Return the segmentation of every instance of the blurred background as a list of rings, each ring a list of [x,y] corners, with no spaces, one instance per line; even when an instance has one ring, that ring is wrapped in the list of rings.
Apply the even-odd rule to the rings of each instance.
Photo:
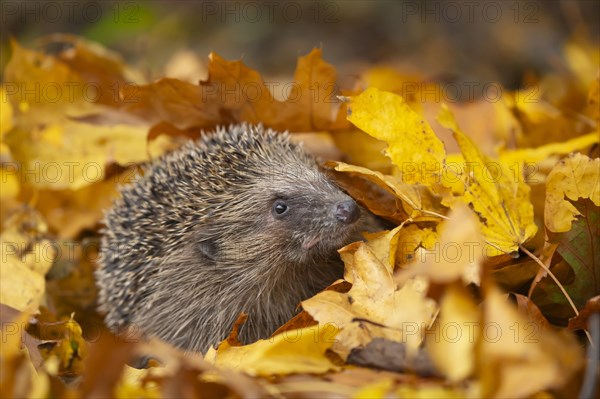
[[[355,74],[367,65],[382,64],[420,72],[435,80],[458,81],[499,82],[509,88],[519,87],[524,76],[566,69],[562,55],[566,41],[583,38],[598,46],[600,2],[594,0],[530,1],[494,0],[486,1],[288,1],[199,1],[193,0],[161,1],[3,1],[1,8],[2,44],[1,63],[4,68],[10,55],[8,43],[11,37],[30,47],[39,36],[55,33],[73,33],[101,43],[123,55],[127,62],[144,70],[150,79],[157,78],[190,61],[191,53],[202,63],[212,50],[227,59],[243,59],[246,64],[267,76],[284,76],[292,73],[297,57],[306,54],[314,47],[322,47],[325,59],[337,68],[342,84],[351,85]]]
[[[318,48],[332,68],[321,63],[320,53],[310,59],[318,61],[298,69],[301,80],[307,85],[337,79],[333,92],[298,105],[272,102],[257,115],[273,117],[270,126],[313,135],[315,145],[324,159],[338,159],[389,174],[394,168],[382,152],[386,144],[360,132],[346,120],[342,102],[330,101],[329,94],[359,93],[369,85],[401,95],[428,120],[450,154],[460,152],[450,132],[435,122],[442,102],[437,96],[441,90],[460,124],[485,155],[497,156],[498,148],[527,149],[558,142],[553,151],[568,140],[596,134],[600,118],[597,99],[600,28],[600,0],[563,0],[333,1],[209,1],[189,0],[113,1],[109,0],[31,1],[3,0],[0,4],[0,54],[2,102],[0,141],[0,171],[3,175],[0,216],[0,232],[26,252],[44,240],[57,244],[57,255],[52,254],[37,277],[39,288],[32,296],[46,304],[49,310],[41,317],[48,321],[69,317],[74,311],[86,337],[92,332],[85,326],[102,325],[102,316],[96,313],[96,289],[94,281],[102,213],[117,196],[117,183],[127,182],[139,165],[218,124],[246,121],[255,109],[243,101],[227,103],[227,92],[237,80],[240,67],[233,62],[212,82],[220,95],[201,97],[198,82],[207,77],[208,56],[212,51],[229,61],[240,59],[257,73],[248,81],[291,82],[299,58]],[[566,324],[572,308],[564,302],[560,307],[544,293],[536,302],[552,322]],[[525,294],[538,268],[534,261],[529,268],[519,267],[522,280],[508,279],[511,290]],[[543,226],[545,185],[531,179],[537,226]],[[92,178],[71,178],[71,166],[97,165],[100,173]],[[478,90],[498,81],[502,96],[478,97]],[[92,100],[81,93],[88,82],[105,94]],[[46,178],[44,166],[57,165],[60,179]],[[30,274],[11,274],[27,288],[33,286]],[[74,102],[59,85],[79,87]],[[530,244],[541,248],[544,243],[544,228]],[[59,102],[43,90],[59,86]],[[557,158],[535,169],[547,174]],[[58,34],[71,34],[88,40],[61,40]],[[168,84],[145,84],[166,77],[175,78]],[[23,266],[20,252],[13,251],[14,264]],[[405,94],[417,84],[422,97]],[[68,42],[85,42],[71,53]],[[29,297],[20,294],[16,297],[24,307]],[[141,89],[132,98],[126,88]],[[451,87],[459,88],[457,102]],[[22,47],[9,45],[14,38]],[[18,268],[28,273],[32,265]],[[2,283],[17,287],[13,280]]]

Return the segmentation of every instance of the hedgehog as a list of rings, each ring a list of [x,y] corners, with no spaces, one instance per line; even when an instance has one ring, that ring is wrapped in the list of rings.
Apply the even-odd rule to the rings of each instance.
[[[319,167],[318,160],[289,139],[291,135],[256,126],[243,124],[218,129],[184,145],[147,166],[142,177],[132,184],[120,188],[120,196],[104,216],[99,267],[95,273],[99,291],[99,306],[108,327],[117,332],[132,328],[148,336],[154,336],[186,351],[202,352],[226,338],[240,314],[245,312],[247,319],[238,332],[241,342],[249,343],[266,337],[296,314],[301,301],[312,296],[343,276],[343,265],[336,250],[363,237],[361,233],[381,230],[383,222],[354,201]]]

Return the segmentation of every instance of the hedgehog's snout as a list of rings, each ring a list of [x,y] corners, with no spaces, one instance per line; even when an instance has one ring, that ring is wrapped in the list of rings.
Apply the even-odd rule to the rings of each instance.
[[[348,199],[337,203],[334,207],[334,214],[336,219],[342,223],[347,224],[352,224],[358,220],[360,216],[360,210],[358,206],[354,200]]]

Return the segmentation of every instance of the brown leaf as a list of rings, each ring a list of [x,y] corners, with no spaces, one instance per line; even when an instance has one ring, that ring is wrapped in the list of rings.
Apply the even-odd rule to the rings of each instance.
[[[558,244],[550,265],[550,269],[562,284],[574,302],[578,309],[582,309],[588,299],[600,294],[600,208],[588,199],[580,199],[572,204],[580,216],[572,223],[572,227],[569,231],[562,233],[549,233],[550,241]],[[531,298],[552,323],[566,326],[569,319],[574,316],[573,310],[556,284],[550,277],[546,276],[536,285],[531,294]]]
[[[517,294],[512,294],[516,299],[518,309],[521,315],[523,315],[529,323],[532,323],[535,327],[535,331],[542,331],[550,329],[550,324],[546,318],[543,315],[539,308],[527,297],[523,295]]]
[[[83,397],[114,397],[113,390],[120,378],[123,369],[125,365],[131,358],[134,352],[135,344],[127,338],[135,340],[135,338],[129,337],[117,337],[105,328],[101,328],[98,333],[98,338],[90,346],[89,353],[85,360],[86,377],[83,381],[79,389]]]
[[[166,122],[180,130],[197,129],[209,129],[215,126],[239,122],[262,123],[266,126],[279,130],[302,131],[312,131],[343,128],[349,126],[343,118],[339,103],[333,102],[336,86],[336,76],[335,69],[321,59],[322,51],[315,48],[310,54],[299,58],[294,81],[289,85],[274,84],[276,90],[285,90],[289,91],[286,101],[280,101],[275,98],[258,72],[244,65],[242,61],[228,61],[213,52],[209,55],[208,79],[196,85],[174,79],[164,78],[156,82],[138,87],[134,97],[125,107],[126,110],[149,120],[153,123]]]
[[[483,268],[484,272],[489,273],[494,281],[503,289],[510,292],[526,292],[529,286],[539,269],[538,264],[530,258],[523,255],[518,258],[508,254],[485,258]]]
[[[591,314],[596,313],[600,313],[600,295],[598,295],[589,299],[581,310],[578,316],[569,319],[568,328],[571,330],[584,330],[589,329],[588,320]]]

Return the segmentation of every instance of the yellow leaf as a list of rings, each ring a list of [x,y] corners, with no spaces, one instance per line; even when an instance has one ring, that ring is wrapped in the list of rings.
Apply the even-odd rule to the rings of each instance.
[[[441,301],[439,321],[434,326],[435,331],[427,333],[426,348],[436,367],[452,382],[458,382],[470,376],[475,368],[475,349],[479,334],[480,317],[478,307],[464,290],[452,285],[445,293]]]
[[[359,174],[391,193],[402,201],[404,209],[413,220],[418,221],[423,221],[438,220],[443,217],[439,213],[444,211],[435,208],[433,202],[431,193],[426,186],[415,184],[409,184],[402,182],[398,177],[387,175],[358,166],[346,164],[342,162],[328,162],[333,165],[335,170],[341,172],[351,172]]]
[[[381,399],[388,398],[390,391],[394,385],[394,380],[390,378],[386,378],[381,380],[373,382],[361,387],[355,394],[354,392],[353,398],[358,399]]]
[[[429,281],[442,284],[452,282],[462,278],[468,283],[474,282],[479,285],[480,264],[485,253],[485,246],[479,230],[479,225],[475,216],[465,205],[460,204],[449,214],[449,220],[443,223],[438,231],[441,239],[434,246],[433,251],[423,251],[418,255],[416,260],[395,276],[396,281],[401,284],[416,276],[426,277]]]
[[[114,393],[116,398],[133,398],[140,397],[152,399],[156,399],[161,398],[159,386],[156,382],[151,380],[144,382],[145,380],[164,373],[165,368],[161,367],[156,367],[145,369],[136,369],[125,364],[121,378],[114,388]]]
[[[339,329],[330,324],[326,326],[312,326],[300,329],[285,331],[273,337],[243,346],[231,346],[226,340],[221,343],[215,352],[207,353],[206,360],[211,361],[216,365],[244,372],[251,375],[267,376],[272,375],[281,375],[297,373],[322,373],[337,368],[325,355],[326,350],[332,347]]]
[[[511,93],[513,98],[506,96],[505,101],[512,111],[519,124],[520,128],[513,132],[511,140],[516,142],[520,147],[537,147],[550,142],[559,142],[578,137],[594,129],[590,123],[579,115],[563,111],[560,105],[548,98],[550,94],[547,89],[540,88],[538,83],[521,90]],[[563,79],[559,79],[547,88],[553,88],[559,84],[564,83]]]
[[[72,317],[65,323],[65,330],[66,334],[65,339],[59,349],[61,364],[67,370],[78,375],[83,372],[83,359],[85,359],[87,355],[87,343],[82,336],[82,330],[78,323]]]
[[[393,68],[384,66],[377,66],[369,69],[360,76],[364,87],[373,87],[381,90],[395,93],[404,97],[412,109],[419,113],[423,113],[423,103],[429,99],[433,101],[439,101],[441,94],[439,83],[427,81],[427,77],[414,73],[401,72]]]
[[[52,347],[48,350],[43,348],[42,353],[47,360],[54,356],[59,360],[58,365],[58,373],[63,375],[70,374],[81,375],[83,371],[83,361],[87,355],[87,347],[88,343],[82,338],[82,330],[78,323],[73,318],[72,314],[70,319],[61,323],[55,323],[57,330],[61,332],[62,338]]]
[[[580,213],[568,200],[576,201],[580,198],[589,198],[596,206],[600,206],[600,158],[592,159],[577,152],[562,160],[552,170],[548,176],[545,207],[545,224],[548,229],[554,232],[566,232],[570,230],[572,222]]]
[[[47,125],[29,131],[16,129],[6,135],[6,142],[10,147],[14,158],[18,163],[22,180],[30,185],[40,188],[63,189],[77,189],[103,180],[108,164],[115,163],[126,166],[130,163],[135,163],[148,160],[147,145],[147,128],[142,126],[123,125],[105,126],[72,121]]]
[[[12,200],[18,195],[19,191],[19,179],[17,176],[15,168],[10,168],[4,165],[0,166],[0,181],[2,185],[2,190],[0,190],[0,201]],[[6,209],[3,205],[3,211],[6,211]]]
[[[397,237],[397,246],[396,259],[399,264],[405,264],[413,259],[415,255],[415,251],[421,247],[428,250],[433,250],[439,238],[438,233],[430,228],[419,229],[416,225],[412,224],[401,229]]]
[[[6,225],[0,238],[0,243],[3,251],[0,266],[0,302],[21,311],[29,311],[37,309],[45,291],[45,275],[49,270],[56,255],[56,249],[51,242],[40,237],[40,233],[44,233],[46,229],[45,223],[37,213],[24,211],[11,216],[5,223]]]
[[[109,207],[114,199],[118,197],[117,185],[128,183],[128,178],[136,176],[131,169],[121,174],[115,175],[108,179],[90,184],[78,189],[55,190],[43,189],[37,191],[38,199],[35,206],[42,213],[50,228],[58,233],[58,238],[64,239],[75,238],[83,229],[92,228],[99,222],[103,215],[103,211]]]
[[[583,87],[589,87],[589,86],[598,73],[598,64],[600,61],[600,53],[597,46],[587,41],[582,41],[578,42],[572,41],[565,43],[564,52],[567,63],[573,73],[579,80]]]
[[[464,157],[466,170],[463,180],[465,191],[460,200],[470,205],[479,217],[484,238],[491,245],[487,247],[489,255],[513,252],[517,250],[519,245],[531,238],[537,232],[537,227],[533,221],[533,207],[529,199],[530,187],[522,181],[521,175],[512,172],[501,163],[493,161],[483,154],[474,144],[458,127],[453,116],[447,107],[443,106],[438,120],[445,127],[451,129]]]
[[[19,118],[20,123],[24,123],[28,125],[33,121],[41,123],[51,123],[59,119],[71,109],[89,107],[91,103],[84,90],[89,87],[83,77],[58,58],[21,47],[15,40],[11,41],[12,55],[5,69],[6,86],[7,94],[13,105],[19,104],[19,108],[24,117]],[[94,94],[94,86],[89,92]]]
[[[378,139],[386,141],[388,145],[387,154],[395,165],[402,171],[402,178],[405,183],[423,183],[431,186],[438,182],[445,157],[444,145],[438,138],[423,117],[412,110],[402,97],[370,87],[358,96],[351,98],[348,108],[348,120],[365,132]]]
[[[470,395],[469,392],[463,392],[457,388],[453,388],[441,386],[433,386],[426,385],[426,386],[417,388],[409,386],[401,386],[396,392],[397,397],[401,398],[420,399],[429,399],[433,398],[440,399],[458,399],[468,397],[477,397],[480,395]]]
[[[535,148],[526,148],[514,150],[504,150],[499,153],[499,158],[501,162],[509,168],[516,164],[526,162],[537,163],[555,154],[566,154],[586,148],[600,141],[600,136],[598,131],[574,138],[564,142],[552,143]]]
[[[332,323],[342,329],[332,349],[345,359],[353,348],[366,345],[375,337],[379,337],[407,344],[407,349],[413,353],[421,343],[421,330],[431,322],[435,309],[435,305],[432,300],[425,298],[426,282],[411,280],[399,288],[394,281],[390,267],[380,261],[367,244],[359,242],[347,246],[340,251],[346,267],[345,280],[352,283],[352,288],[346,293],[331,291],[324,291],[302,302],[302,307],[321,324]],[[364,323],[356,320],[370,321]]]
[[[335,132],[332,136],[336,146],[342,152],[349,163],[367,168],[370,170],[388,173],[392,170],[392,165],[390,159],[384,155],[384,151],[387,146],[385,142],[378,140],[363,132],[358,130],[351,131]]]
[[[562,387],[583,364],[583,357],[578,342],[570,335],[557,333],[552,330],[542,330],[539,325],[531,322],[519,314],[516,308],[496,288],[491,289],[482,305],[484,318],[481,327],[478,355],[478,366],[482,387],[482,397],[502,398],[527,397],[543,390]]]
[[[9,100],[6,92],[5,85],[0,85],[0,153],[0,157],[9,159],[8,158],[10,155],[10,150],[4,142],[4,138],[5,134],[13,128],[14,124],[14,113],[12,105]],[[4,184],[4,180],[2,180],[2,184]]]
[[[6,91],[5,85],[0,85],[0,138],[3,138],[5,133],[11,130],[13,126],[13,114],[14,114],[12,105],[9,100]]]
[[[385,265],[389,272],[393,272],[395,264],[397,245],[398,240],[397,237],[400,231],[403,227],[403,223],[392,230],[374,233],[364,233],[364,235],[368,240],[367,245],[372,249],[373,253],[383,265]]]
[[[22,311],[32,309],[36,309],[39,305],[40,300],[44,293],[45,287],[45,283],[44,276],[24,267],[13,258],[9,258],[7,261],[3,261],[0,271],[1,284],[2,290],[0,294],[0,302]],[[7,244],[2,241],[2,245]]]

